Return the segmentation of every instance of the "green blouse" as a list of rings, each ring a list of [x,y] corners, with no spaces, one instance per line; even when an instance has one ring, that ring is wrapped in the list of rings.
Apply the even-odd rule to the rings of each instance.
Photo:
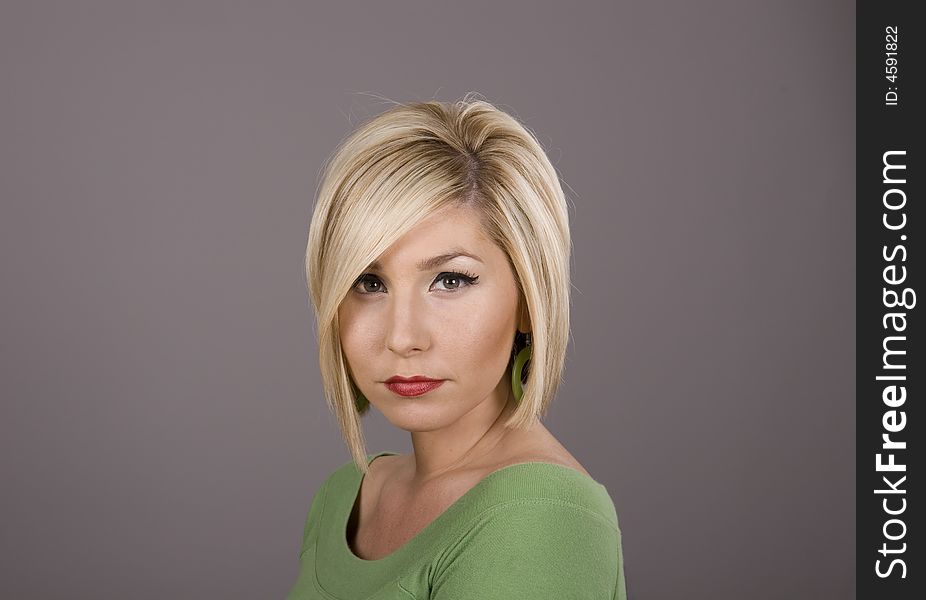
[[[359,493],[362,474],[351,461],[334,471],[316,492],[307,515],[299,561],[300,573],[286,600],[400,600],[563,600],[567,599],[626,600],[620,529],[615,508],[606,488],[576,469],[551,463],[529,462],[506,466],[487,475],[403,546],[379,560],[364,560],[355,555],[347,543],[347,524]],[[390,451],[368,456],[370,463],[380,456],[397,454]]]

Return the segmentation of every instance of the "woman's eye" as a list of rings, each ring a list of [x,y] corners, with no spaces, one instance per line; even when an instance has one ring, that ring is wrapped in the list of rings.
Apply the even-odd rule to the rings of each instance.
[[[436,277],[435,282],[444,284],[443,291],[455,291],[463,287],[476,284],[479,276],[458,272],[443,272]],[[383,290],[382,282],[375,276],[371,274],[364,274],[359,277],[354,287],[359,294],[364,295],[376,294]]]
[[[442,273],[437,277],[436,281],[444,282],[449,287],[445,287],[445,289],[454,290],[474,284],[477,278],[479,277],[457,272],[449,272],[447,273]]]
[[[364,274],[358,279],[356,286],[360,286],[362,290],[360,293],[377,293],[381,289],[382,285],[374,275]],[[369,287],[364,284],[374,284],[379,287]]]

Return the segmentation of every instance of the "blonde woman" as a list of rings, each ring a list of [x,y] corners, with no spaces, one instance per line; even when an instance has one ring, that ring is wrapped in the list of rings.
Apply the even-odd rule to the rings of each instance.
[[[289,595],[289,600],[374,598],[410,600],[617,599],[626,598],[620,530],[614,505],[605,487],[597,482],[540,422],[559,385],[569,336],[570,236],[566,202],[555,171],[535,137],[513,117],[490,104],[468,96],[456,103],[424,102],[397,105],[359,127],[341,145],[326,166],[310,228],[305,268],[316,317],[321,371],[327,398],[353,459],[330,474],[313,497],[305,524],[299,577]],[[366,453],[360,419],[372,406],[396,427],[411,433],[412,453]]]

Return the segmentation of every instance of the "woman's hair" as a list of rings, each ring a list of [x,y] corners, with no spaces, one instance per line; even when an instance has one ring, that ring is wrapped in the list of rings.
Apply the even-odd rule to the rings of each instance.
[[[532,358],[522,397],[506,427],[527,427],[544,415],[560,383],[570,329],[570,266],[571,244],[566,200],[556,172],[534,134],[513,117],[485,101],[467,96],[453,104],[434,101],[399,104],[361,125],[344,140],[325,165],[309,231],[305,263],[307,286],[315,309],[321,373],[327,401],[358,468],[365,474],[368,460],[359,418],[370,406],[354,383],[340,343],[338,308],[358,278],[384,251],[419,223],[444,207],[473,207],[480,216],[485,235],[503,249],[515,274],[522,304],[527,307],[531,328]],[[520,349],[512,338],[513,354]]]

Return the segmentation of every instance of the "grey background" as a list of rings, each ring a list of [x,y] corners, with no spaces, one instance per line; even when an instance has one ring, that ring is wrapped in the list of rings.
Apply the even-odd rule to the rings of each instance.
[[[322,397],[311,314],[301,266],[318,171],[342,136],[394,100],[453,100],[472,90],[511,112],[536,131],[568,187],[574,241],[573,335],[563,388],[545,423],[611,493],[621,519],[628,591],[632,599],[854,598],[855,16],[852,2],[395,2],[383,3],[237,2],[20,2],[0,4],[0,265],[2,269],[0,464],[0,596],[7,598],[282,598],[295,581],[303,522],[313,493],[329,471],[350,459]],[[407,436],[374,414],[364,420],[370,451],[409,451]]]

